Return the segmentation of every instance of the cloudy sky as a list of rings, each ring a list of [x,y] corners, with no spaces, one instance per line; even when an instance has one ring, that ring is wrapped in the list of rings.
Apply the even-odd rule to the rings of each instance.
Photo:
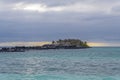
[[[120,41],[120,0],[0,0],[0,42],[4,42],[29,41],[48,41],[60,39],[69,38],[78,38],[82,40],[85,40],[89,42],[102,43],[106,43],[114,45],[119,45]]]

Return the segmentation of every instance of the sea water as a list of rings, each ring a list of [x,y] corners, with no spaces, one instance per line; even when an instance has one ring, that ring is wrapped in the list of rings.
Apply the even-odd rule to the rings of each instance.
[[[40,50],[21,52],[10,52],[0,53],[0,80],[120,80],[120,48],[111,47],[109,48],[97,48],[79,49],[64,49],[56,50]]]

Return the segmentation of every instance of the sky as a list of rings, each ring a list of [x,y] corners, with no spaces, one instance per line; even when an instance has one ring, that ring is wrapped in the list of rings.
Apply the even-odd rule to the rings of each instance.
[[[110,46],[114,45],[115,46],[120,46],[120,35],[119,37],[120,31],[120,0],[0,0],[0,43],[11,42],[33,42],[46,41],[50,41],[60,39],[71,38],[75,38],[87,41],[92,45],[105,45],[105,44]]]

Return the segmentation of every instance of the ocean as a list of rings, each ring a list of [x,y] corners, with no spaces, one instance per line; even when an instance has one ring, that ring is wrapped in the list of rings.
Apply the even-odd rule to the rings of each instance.
[[[51,50],[44,50],[20,52],[10,52],[0,53],[0,80],[120,80],[120,48],[118,47],[101,47],[97,48],[79,49],[69,49]]]

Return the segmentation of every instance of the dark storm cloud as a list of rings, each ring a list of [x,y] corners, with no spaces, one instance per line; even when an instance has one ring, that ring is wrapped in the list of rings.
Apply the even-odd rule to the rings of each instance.
[[[120,38],[119,39],[120,29],[120,22],[119,24],[120,18],[120,9],[119,11],[120,1],[118,0],[2,0],[0,3],[0,41],[31,41],[52,40],[62,38],[79,38],[85,40],[92,41],[96,41],[103,42],[101,41],[119,42]],[[30,9],[31,7],[28,5],[32,5],[37,10]],[[38,6],[39,4],[43,4],[48,7],[40,6]],[[61,10],[59,12],[59,8],[55,8],[59,6]],[[39,10],[43,9],[43,11]],[[17,4],[17,9],[16,7]]]

